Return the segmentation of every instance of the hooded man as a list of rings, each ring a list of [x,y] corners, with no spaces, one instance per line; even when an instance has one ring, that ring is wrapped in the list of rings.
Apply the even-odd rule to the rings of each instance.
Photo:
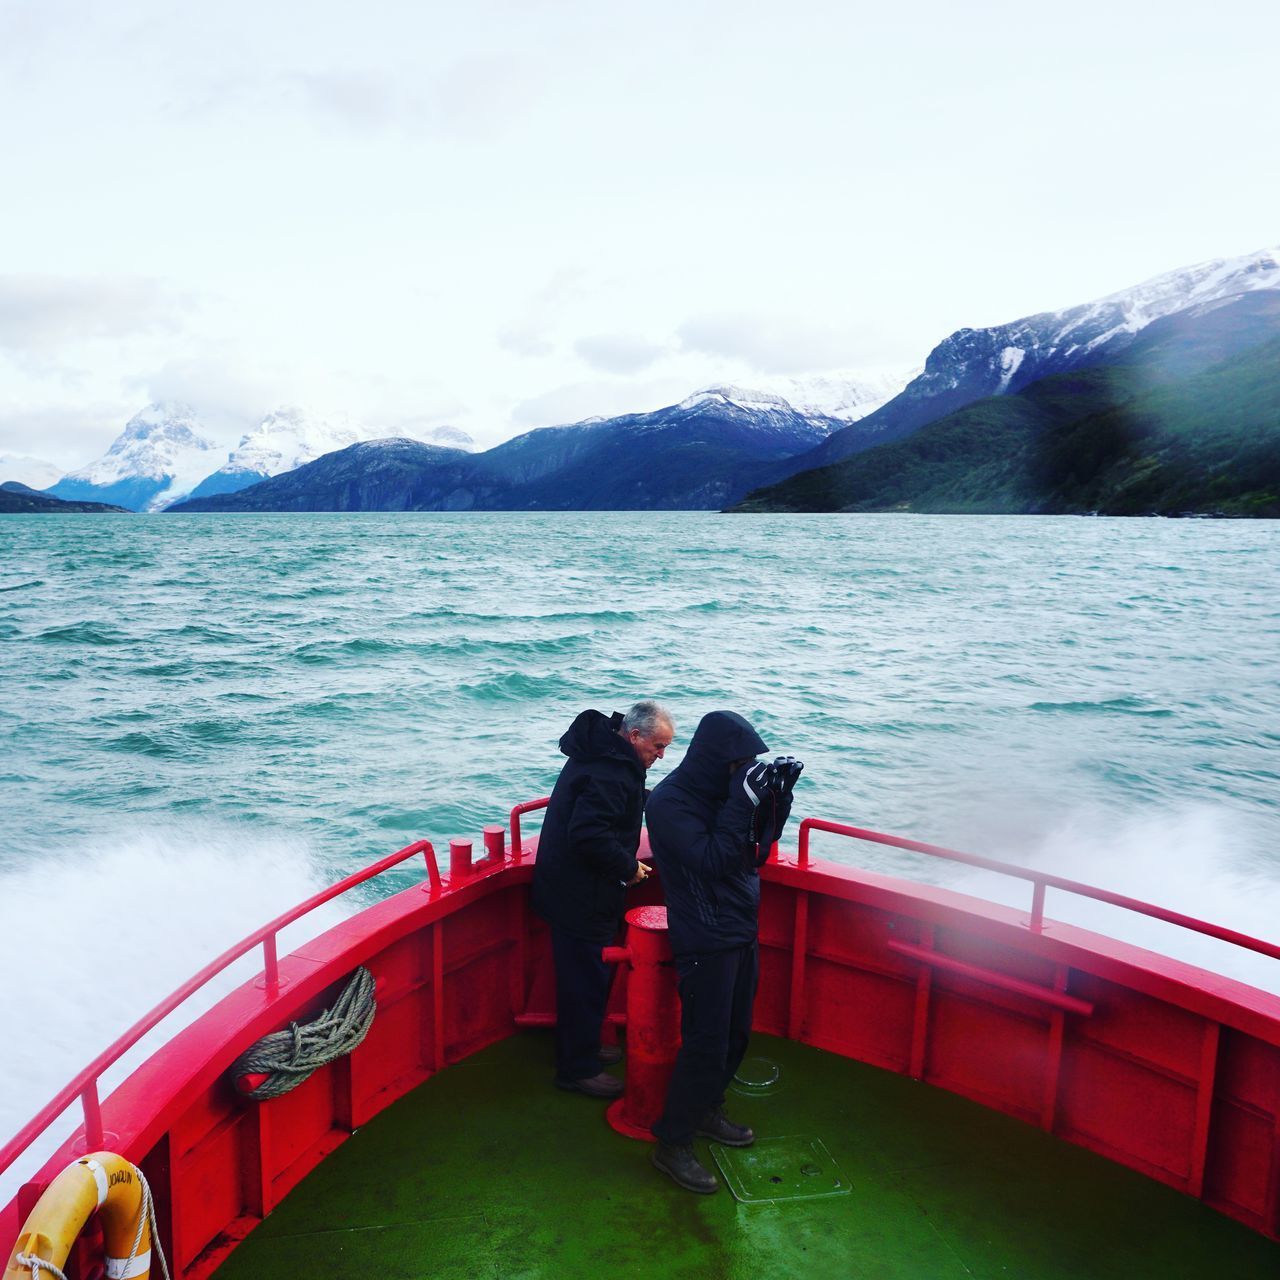
[[[617,1049],[601,1050],[600,1037],[612,971],[601,959],[601,949],[613,941],[623,914],[627,887],[644,880],[649,870],[636,859],[647,792],[644,785],[646,770],[663,755],[675,732],[671,715],[656,702],[641,701],[626,713],[607,716],[593,709],[581,712],[559,742],[567,761],[552,792],[540,836],[532,887],[533,908],[550,924],[557,994],[556,1086],[597,1098],[616,1098],[622,1091],[622,1082],[602,1070],[605,1063],[620,1060]]]
[[[716,1191],[718,1180],[695,1157],[691,1143],[697,1134],[733,1146],[751,1145],[755,1134],[724,1116],[725,1091],[746,1053],[758,976],[759,868],[780,834],[792,807],[791,790],[802,766],[791,760],[780,771],[753,759],[768,748],[749,723],[733,711],[713,711],[702,718],[683,761],[654,791],[645,810],[650,844],[662,883],[679,985],[682,1039],[663,1114],[652,1129],[659,1142],[651,1157],[654,1164],[684,1188],[704,1194]]]

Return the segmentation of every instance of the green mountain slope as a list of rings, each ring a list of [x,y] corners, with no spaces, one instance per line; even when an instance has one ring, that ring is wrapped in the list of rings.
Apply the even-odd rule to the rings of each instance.
[[[890,511],[998,513],[1201,514],[1280,516],[1280,299],[1255,300],[1157,324],[1116,363],[1047,378],[1014,395],[984,400],[926,426],[909,437],[750,494],[735,511]]]

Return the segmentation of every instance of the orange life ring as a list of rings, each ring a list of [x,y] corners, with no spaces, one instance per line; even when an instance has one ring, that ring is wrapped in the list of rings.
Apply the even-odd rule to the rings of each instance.
[[[98,1212],[103,1231],[106,1256],[104,1260],[106,1280],[149,1280],[151,1273],[151,1237],[148,1193],[143,1175],[132,1163],[113,1153],[101,1151],[86,1155],[65,1168],[46,1189],[23,1225],[4,1273],[4,1280],[42,1280],[60,1273],[74,1243],[91,1214]]]

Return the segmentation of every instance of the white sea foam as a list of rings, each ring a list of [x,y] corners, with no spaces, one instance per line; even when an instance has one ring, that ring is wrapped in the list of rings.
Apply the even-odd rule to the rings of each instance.
[[[324,887],[301,842],[269,839],[225,827],[189,826],[140,833],[128,840],[0,870],[0,927],[9,942],[5,981],[0,990],[0,1022],[7,1030],[0,1053],[0,1135],[11,1136],[87,1063],[190,976],[257,927]],[[262,967],[258,948],[204,987],[103,1076],[99,1089],[103,1098],[161,1043]],[[0,1181],[1,1204],[81,1122],[80,1104],[75,1103]],[[282,933],[281,956],[344,917],[351,908],[334,901]]]
[[[1280,916],[1280,886],[1272,867],[1241,862],[1239,850],[1249,845],[1237,814],[1216,806],[1197,804],[1121,816],[1098,809],[1081,809],[1034,835],[1030,828],[1013,849],[1009,847],[1011,824],[1006,817],[983,853],[1128,896],[1274,943],[1275,923]],[[1280,994],[1280,960],[1118,907],[1055,889],[1047,890],[1045,917],[1079,925]],[[1030,883],[964,868],[943,876],[948,886],[1030,910],[1032,889]]]

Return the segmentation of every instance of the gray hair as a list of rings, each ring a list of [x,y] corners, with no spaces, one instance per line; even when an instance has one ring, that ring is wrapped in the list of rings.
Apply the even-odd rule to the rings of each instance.
[[[674,721],[669,711],[656,701],[644,700],[637,702],[625,713],[622,724],[622,732],[627,733],[638,730],[644,737],[652,737],[657,731],[660,724],[674,729]]]

